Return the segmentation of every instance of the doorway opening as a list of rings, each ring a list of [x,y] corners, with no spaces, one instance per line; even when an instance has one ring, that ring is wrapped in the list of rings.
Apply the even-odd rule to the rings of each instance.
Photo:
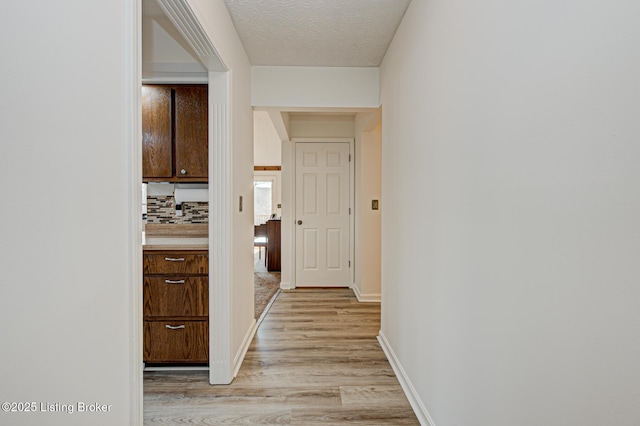
[[[254,180],[254,314],[256,320],[259,324],[268,311],[269,307],[279,292],[281,279],[279,260],[280,256],[279,236],[280,232],[280,219],[277,212],[277,185],[277,176],[256,173]]]

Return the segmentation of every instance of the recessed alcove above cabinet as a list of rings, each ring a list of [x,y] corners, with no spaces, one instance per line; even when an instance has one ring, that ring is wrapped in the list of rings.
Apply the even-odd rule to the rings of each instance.
[[[208,177],[208,85],[142,85],[142,102],[143,182],[206,182]]]

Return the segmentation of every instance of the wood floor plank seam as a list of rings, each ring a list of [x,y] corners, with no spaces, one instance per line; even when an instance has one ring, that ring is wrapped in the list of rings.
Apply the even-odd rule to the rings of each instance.
[[[262,321],[237,376],[230,385],[209,386],[207,371],[171,371],[145,372],[144,377],[144,426],[183,424],[200,425],[228,424],[237,425],[255,424],[270,425],[419,425],[418,420],[376,338],[380,325],[380,305],[375,303],[359,303],[350,289],[298,289],[281,291]]]

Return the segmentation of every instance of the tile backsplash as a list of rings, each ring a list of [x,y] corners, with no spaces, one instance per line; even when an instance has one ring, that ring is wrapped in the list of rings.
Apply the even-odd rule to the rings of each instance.
[[[147,223],[208,223],[208,202],[186,202],[182,203],[183,216],[176,216],[175,205],[175,200],[173,196],[147,196]]]
[[[186,201],[182,202],[182,216],[176,216],[176,201],[173,193],[174,189],[174,185],[160,184],[149,184],[148,188],[143,186],[143,199],[146,199],[146,206],[143,206],[143,211],[146,210],[146,218],[145,223],[162,224],[206,223],[208,222],[208,202],[204,201]]]

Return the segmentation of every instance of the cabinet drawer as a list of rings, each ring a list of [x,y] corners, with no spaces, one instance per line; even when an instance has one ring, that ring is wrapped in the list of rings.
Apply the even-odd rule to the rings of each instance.
[[[208,316],[209,295],[208,294],[208,277],[193,277],[183,276],[159,277],[156,276],[152,277],[144,277],[144,317],[157,316],[181,317],[188,316]]]
[[[196,274],[204,275],[208,274],[208,255],[204,253],[172,252],[165,252],[161,253],[145,253],[143,261],[143,271],[145,275],[166,274]]]
[[[144,361],[148,363],[208,363],[208,321],[144,321]]]

